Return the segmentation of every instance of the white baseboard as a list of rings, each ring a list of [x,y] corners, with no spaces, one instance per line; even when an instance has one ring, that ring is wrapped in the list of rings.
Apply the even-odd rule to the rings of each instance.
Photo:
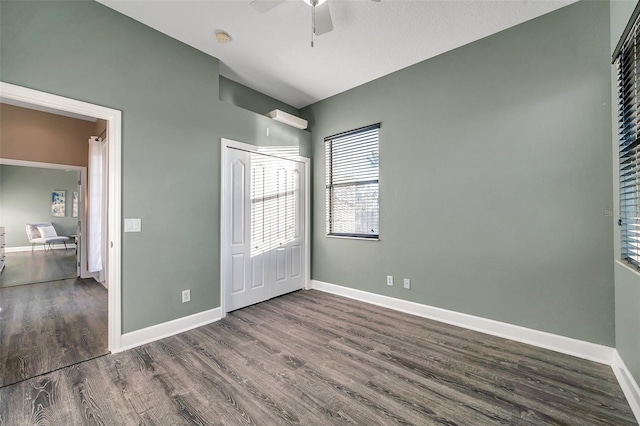
[[[15,247],[5,247],[5,253],[20,252],[32,251],[32,246],[17,246]],[[46,246],[39,244],[33,247],[33,251],[44,251]],[[59,243],[52,247],[52,249],[56,250],[63,249],[64,251],[65,247],[63,243]],[[75,243],[67,243],[67,250],[75,250]]]
[[[220,320],[222,312],[222,308],[216,308],[197,313],[186,317],[180,318],[124,334],[121,337],[121,350],[126,350],[183,332]]]
[[[613,361],[611,366],[630,406],[638,422],[640,423],[640,388],[629,370],[617,351],[615,351]]]
[[[615,349],[607,346],[596,344],[515,325],[440,308],[367,292],[333,284],[312,280],[311,288],[361,301],[445,323],[516,341],[597,362],[611,366]]]

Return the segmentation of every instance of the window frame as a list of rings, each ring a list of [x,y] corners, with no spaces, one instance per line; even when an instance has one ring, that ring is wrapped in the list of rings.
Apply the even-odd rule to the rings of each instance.
[[[379,162],[380,144],[380,133],[381,123],[373,124],[326,137],[324,138],[325,148],[325,215],[325,237],[375,241],[379,241],[380,237],[380,204],[379,200],[380,182],[380,166]],[[362,185],[363,183],[370,184],[376,184],[378,189],[378,202],[376,207],[378,219],[377,228],[377,232],[373,234],[333,232],[333,223],[332,218],[334,217],[333,204],[333,188],[349,186],[349,183],[333,184],[333,141],[372,131],[377,130],[376,144],[378,157],[377,172],[377,179],[370,179],[366,181],[356,181],[350,182],[352,186]],[[327,149],[327,144],[331,144],[331,149]]]
[[[620,261],[636,271],[640,271],[640,238],[640,22],[638,18],[640,14],[640,3],[635,9],[614,51],[612,61],[616,67],[617,77],[616,81],[618,104],[618,153],[619,166],[618,175],[619,215],[618,224],[620,228]]]

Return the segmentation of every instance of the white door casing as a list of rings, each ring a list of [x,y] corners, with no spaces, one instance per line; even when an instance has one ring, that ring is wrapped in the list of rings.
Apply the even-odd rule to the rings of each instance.
[[[297,161],[256,153],[257,147],[223,139],[221,209],[221,302],[224,313],[300,289],[308,287],[308,265],[307,222],[308,188],[306,180],[308,160]]]
[[[78,182],[77,189],[78,197],[73,202],[77,203],[76,210],[77,215],[75,245],[76,256],[77,276],[82,277],[82,270],[81,266],[84,260],[80,246],[80,238],[82,235],[82,223],[85,222],[84,207],[84,194],[83,194],[85,186],[82,185],[83,177],[81,172],[78,172]],[[72,210],[75,208],[72,204]]]
[[[113,353],[122,351],[121,340],[122,333],[121,294],[121,186],[121,145],[122,113],[118,110],[43,92],[3,82],[0,82],[0,98],[4,101],[18,102],[25,107],[36,106],[47,110],[62,111],[87,117],[107,120],[107,133],[109,137],[107,151],[108,200],[107,217],[107,239],[109,246],[106,255],[108,260],[105,272],[108,285],[108,348]],[[81,242],[81,249],[85,246]],[[87,254],[83,251],[83,257]]]

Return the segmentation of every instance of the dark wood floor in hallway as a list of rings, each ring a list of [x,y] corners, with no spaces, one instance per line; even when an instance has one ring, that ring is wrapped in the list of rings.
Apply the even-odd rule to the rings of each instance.
[[[109,425],[246,424],[269,425],[293,424],[310,425],[352,424],[359,425],[409,424],[484,425],[499,424],[522,425],[560,424],[581,425],[626,425],[637,424],[610,367],[561,354],[316,291],[300,291],[230,313],[224,320],[124,352],[102,357],[0,389],[0,423],[8,425],[44,424],[63,425],[105,424]]]
[[[108,331],[107,290],[93,279],[70,279],[18,286],[0,288],[0,386],[4,386],[108,353]]]

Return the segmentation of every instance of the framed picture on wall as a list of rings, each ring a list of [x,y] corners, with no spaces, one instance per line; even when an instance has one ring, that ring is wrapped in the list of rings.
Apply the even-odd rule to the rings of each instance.
[[[73,192],[72,207],[72,217],[78,217],[78,192],[76,191]]]
[[[62,190],[52,190],[52,196],[51,213],[53,217],[65,217],[66,197],[66,191]]]

